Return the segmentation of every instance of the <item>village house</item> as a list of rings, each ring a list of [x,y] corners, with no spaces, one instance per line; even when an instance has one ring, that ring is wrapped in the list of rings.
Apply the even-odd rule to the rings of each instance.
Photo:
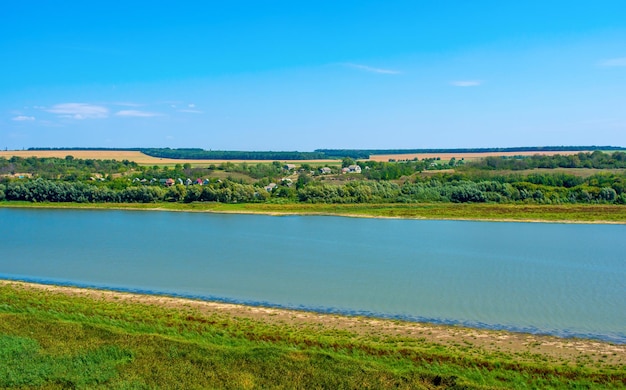
[[[319,169],[320,173],[323,174],[330,174],[332,172],[331,169],[332,168],[327,167],[323,167]]]
[[[278,185],[275,183],[269,183],[268,185],[263,188],[268,192],[272,192],[272,190]]]
[[[355,164],[356,165],[351,165],[348,167],[351,174],[352,173],[361,173],[361,168],[360,166]]]
[[[361,173],[361,167],[358,165],[354,164],[347,167],[342,168],[342,173]]]
[[[284,170],[290,171],[295,169],[296,167],[296,165],[294,164],[285,164],[283,167]]]

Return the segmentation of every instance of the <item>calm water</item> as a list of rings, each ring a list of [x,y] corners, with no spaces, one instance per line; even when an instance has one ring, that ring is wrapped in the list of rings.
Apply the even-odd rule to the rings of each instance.
[[[114,211],[0,209],[0,277],[33,281],[105,287],[124,290],[163,293],[245,303],[379,316],[564,335],[589,337],[626,343],[626,225],[591,225],[366,219],[302,216],[277,217],[252,215]]]

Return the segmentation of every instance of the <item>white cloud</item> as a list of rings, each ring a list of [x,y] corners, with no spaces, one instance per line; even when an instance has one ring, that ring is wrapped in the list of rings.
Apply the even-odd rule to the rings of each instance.
[[[178,112],[189,113],[193,113],[200,114],[204,112],[200,110],[190,109],[179,109]]]
[[[120,110],[122,111],[118,111],[115,115],[117,116],[128,117],[152,117],[161,116],[161,114],[157,113],[144,111],[134,110]]]
[[[344,66],[345,66],[365,71],[372,73],[383,74],[401,74],[402,72],[394,70],[379,68],[372,67],[360,64],[348,63],[344,64]]]
[[[599,65],[603,67],[626,67],[626,57],[621,57],[623,58],[617,58],[605,60],[600,62]]]
[[[453,86],[460,87],[472,87],[479,86],[483,83],[482,82],[481,80],[460,80],[456,81],[451,81],[449,84]]]
[[[189,106],[187,107],[191,108],[195,108],[196,106],[196,105],[192,103],[187,105]]]
[[[144,105],[142,104],[132,102],[114,102],[113,104],[118,106],[129,107],[140,107]]]
[[[52,106],[51,108],[45,109],[45,111],[56,114],[63,118],[69,118],[81,120],[84,119],[95,119],[108,117],[109,110],[106,107],[84,103],[65,103]]]
[[[12,118],[13,121],[34,121],[36,117],[30,116],[19,115]]]

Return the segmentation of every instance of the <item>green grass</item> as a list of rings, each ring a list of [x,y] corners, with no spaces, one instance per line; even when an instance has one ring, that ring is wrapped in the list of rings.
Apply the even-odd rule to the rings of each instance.
[[[433,219],[505,220],[523,221],[572,222],[603,222],[626,223],[626,206],[620,205],[596,204],[539,205],[525,204],[486,204],[430,203],[408,204],[347,204],[261,203],[231,204],[211,203],[170,203],[124,204],[48,203],[12,202],[0,202],[0,207],[32,207],[65,208],[122,209],[158,209],[174,211],[192,211],[283,214],[314,214],[371,217],[383,217]]]
[[[0,388],[87,388],[102,387],[118,389],[171,388],[286,388],[326,388],[330,389],[381,388],[431,389],[436,388],[475,389],[516,388],[592,389],[624,388],[626,384],[626,367],[592,364],[565,365],[534,355],[523,358],[501,352],[487,352],[468,346],[444,347],[423,340],[388,336],[365,336],[338,329],[290,325],[230,316],[220,312],[207,314],[191,308],[173,308],[52,293],[0,284]]]

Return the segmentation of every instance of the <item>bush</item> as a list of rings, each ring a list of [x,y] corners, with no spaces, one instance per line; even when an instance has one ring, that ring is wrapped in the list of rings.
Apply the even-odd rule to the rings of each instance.
[[[459,186],[453,189],[450,195],[451,201],[459,203],[472,202],[485,202],[486,200],[484,193],[475,187],[467,185],[462,185],[464,186]]]
[[[612,188],[608,187],[605,187],[600,190],[599,197],[602,200],[609,202],[613,202],[617,199],[617,195],[616,191]]]

